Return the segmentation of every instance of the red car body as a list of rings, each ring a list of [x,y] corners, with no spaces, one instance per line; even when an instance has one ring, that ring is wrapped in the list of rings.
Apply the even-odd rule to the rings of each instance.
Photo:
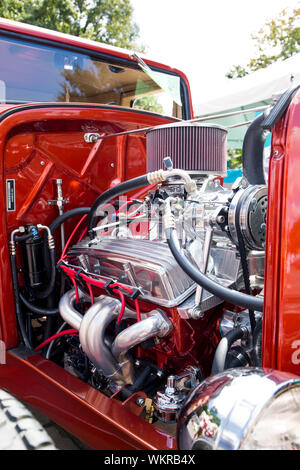
[[[110,105],[74,103],[52,103],[4,104],[0,106],[0,163],[1,167],[0,228],[1,265],[0,280],[0,337],[7,349],[5,364],[0,365],[0,386],[47,415],[64,428],[95,449],[149,449],[175,450],[177,446],[175,437],[140,418],[141,408],[135,403],[141,392],[122,402],[104,395],[37,353],[29,354],[20,349],[10,271],[8,240],[12,230],[27,223],[30,212],[30,222],[49,225],[57,214],[57,208],[48,206],[48,201],[53,199],[53,179],[64,178],[64,197],[69,200],[68,209],[91,205],[99,193],[119,183],[144,173],[146,167],[145,134],[121,135],[113,139],[104,140],[94,147],[82,140],[82,128],[90,126],[94,131],[110,133],[150,127],[171,122],[177,119],[153,113]],[[299,282],[300,274],[300,188],[298,181],[300,142],[300,93],[298,91],[284,116],[273,131],[268,190],[268,216],[267,231],[262,366],[300,375],[300,323],[299,319],[300,297]],[[104,54],[128,61],[132,60],[128,52],[89,41],[12,22],[0,20],[0,32],[18,38],[58,44]],[[183,367],[187,357],[194,357],[196,349],[194,332],[198,327],[202,335],[211,337],[211,345],[208,349],[202,344],[196,346],[209,365],[219,337],[216,326],[219,320],[217,313],[209,322],[202,318],[192,330],[186,321],[178,318],[171,308],[167,312],[178,325],[173,339],[176,358],[168,360],[181,361]],[[177,73],[185,84],[187,119],[193,117],[190,90],[186,77],[179,71],[153,61],[148,61],[149,66]],[[17,211],[7,211],[6,183],[8,179],[15,180]],[[72,227],[66,224],[67,235]]]

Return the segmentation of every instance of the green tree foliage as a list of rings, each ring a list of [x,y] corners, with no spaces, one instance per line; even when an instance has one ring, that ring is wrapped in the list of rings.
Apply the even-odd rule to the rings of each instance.
[[[234,65],[230,71],[225,75],[229,78],[237,78],[245,76],[250,72],[266,67],[278,60],[284,60],[300,51],[300,3],[297,1],[297,6],[291,10],[282,10],[278,17],[271,20],[266,23],[263,28],[259,30],[257,34],[252,34],[252,39],[256,42],[257,56],[249,61],[246,66],[238,65]]]
[[[229,148],[227,149],[228,169],[238,169],[242,168],[242,149],[239,149]]]
[[[15,20],[34,25],[106,43],[111,45],[139,50],[144,49],[136,44],[139,34],[139,29],[137,25],[133,20],[133,8],[129,0],[22,0],[1,0],[0,5],[0,16],[9,19]]]
[[[145,96],[145,97],[137,99],[135,103],[134,104],[134,108],[146,110],[157,113],[162,114],[163,114],[163,106],[158,102],[157,97],[153,96]]]

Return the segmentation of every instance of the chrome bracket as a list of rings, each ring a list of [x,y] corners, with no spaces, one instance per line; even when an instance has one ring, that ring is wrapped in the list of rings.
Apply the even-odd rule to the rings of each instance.
[[[56,205],[58,208],[59,215],[62,215],[64,206],[66,204],[69,202],[69,199],[65,199],[63,196],[62,189],[62,179],[56,179],[55,181],[57,188],[57,199],[48,201],[48,205]],[[64,224],[61,224],[61,241],[62,249],[64,248],[65,244]]]
[[[206,275],[208,264],[210,251],[213,235],[213,227],[210,223],[206,231],[203,248],[203,256],[201,270]],[[198,285],[196,290],[195,299],[195,305],[192,312],[192,317],[197,320],[203,316],[203,312],[201,312],[201,304],[203,293],[203,286]]]
[[[98,142],[101,137],[99,133],[98,133],[92,132],[94,133],[85,133],[84,136],[84,141],[87,143],[94,143]]]

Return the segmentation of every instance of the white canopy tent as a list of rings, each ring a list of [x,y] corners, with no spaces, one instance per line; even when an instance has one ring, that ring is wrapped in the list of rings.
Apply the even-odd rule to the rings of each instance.
[[[290,58],[283,61],[277,62],[264,69],[259,70],[239,79],[226,81],[218,97],[215,93],[213,98],[197,105],[194,114],[198,117],[208,118],[207,122],[211,122],[228,127],[238,125],[244,122],[248,123],[254,119],[259,112],[255,111],[246,111],[255,108],[258,108],[271,103],[273,99],[279,96],[288,88],[300,85],[300,52]],[[244,137],[249,124],[244,125],[229,129],[227,140],[227,144],[228,148],[241,149],[243,144]],[[231,184],[237,177],[241,175],[241,170],[228,170],[228,175],[224,182]],[[269,135],[265,145],[264,165],[267,173],[268,161],[271,140]],[[215,115],[230,113],[236,111],[245,111],[243,114],[238,114],[228,117],[208,119]]]
[[[267,102],[271,100],[273,95],[280,94],[293,84],[300,84],[300,53],[299,53],[283,61],[277,62],[265,68],[249,74],[242,78],[234,80],[227,80],[222,87],[222,92],[217,97],[214,93],[214,98],[198,104],[196,106],[197,115],[205,115],[218,113],[222,111],[252,106],[260,102]]]
[[[256,107],[266,105],[272,102],[273,98],[281,94],[287,89],[300,84],[300,53],[299,53],[283,61],[277,62],[264,69],[261,69],[242,78],[234,80],[226,80],[221,88],[222,92],[210,99],[195,106],[195,115],[201,117],[225,113],[233,111],[245,110]],[[219,118],[209,122],[217,123],[226,127],[234,125],[243,122],[251,121],[257,113],[249,113],[243,114],[225,118]],[[230,130],[228,136],[228,147],[237,148],[241,148],[243,138],[248,126],[244,126]]]

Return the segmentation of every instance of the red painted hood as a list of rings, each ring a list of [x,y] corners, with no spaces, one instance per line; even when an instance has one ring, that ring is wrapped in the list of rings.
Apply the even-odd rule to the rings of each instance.
[[[74,102],[70,103],[57,102],[53,103],[46,102],[44,103],[12,104],[0,104],[0,116],[1,120],[7,116],[20,112],[26,112],[27,115],[32,110],[36,110],[40,109],[41,113],[46,112],[52,108],[52,114],[57,113],[56,119],[59,119],[62,110],[78,110],[78,114],[83,109],[90,110],[92,114],[94,110],[101,110],[106,123],[106,128],[102,128],[104,132],[113,133],[164,124],[164,123],[180,121],[181,120],[167,116],[161,116],[160,114],[112,105],[101,104],[97,105],[93,103],[78,103]]]

